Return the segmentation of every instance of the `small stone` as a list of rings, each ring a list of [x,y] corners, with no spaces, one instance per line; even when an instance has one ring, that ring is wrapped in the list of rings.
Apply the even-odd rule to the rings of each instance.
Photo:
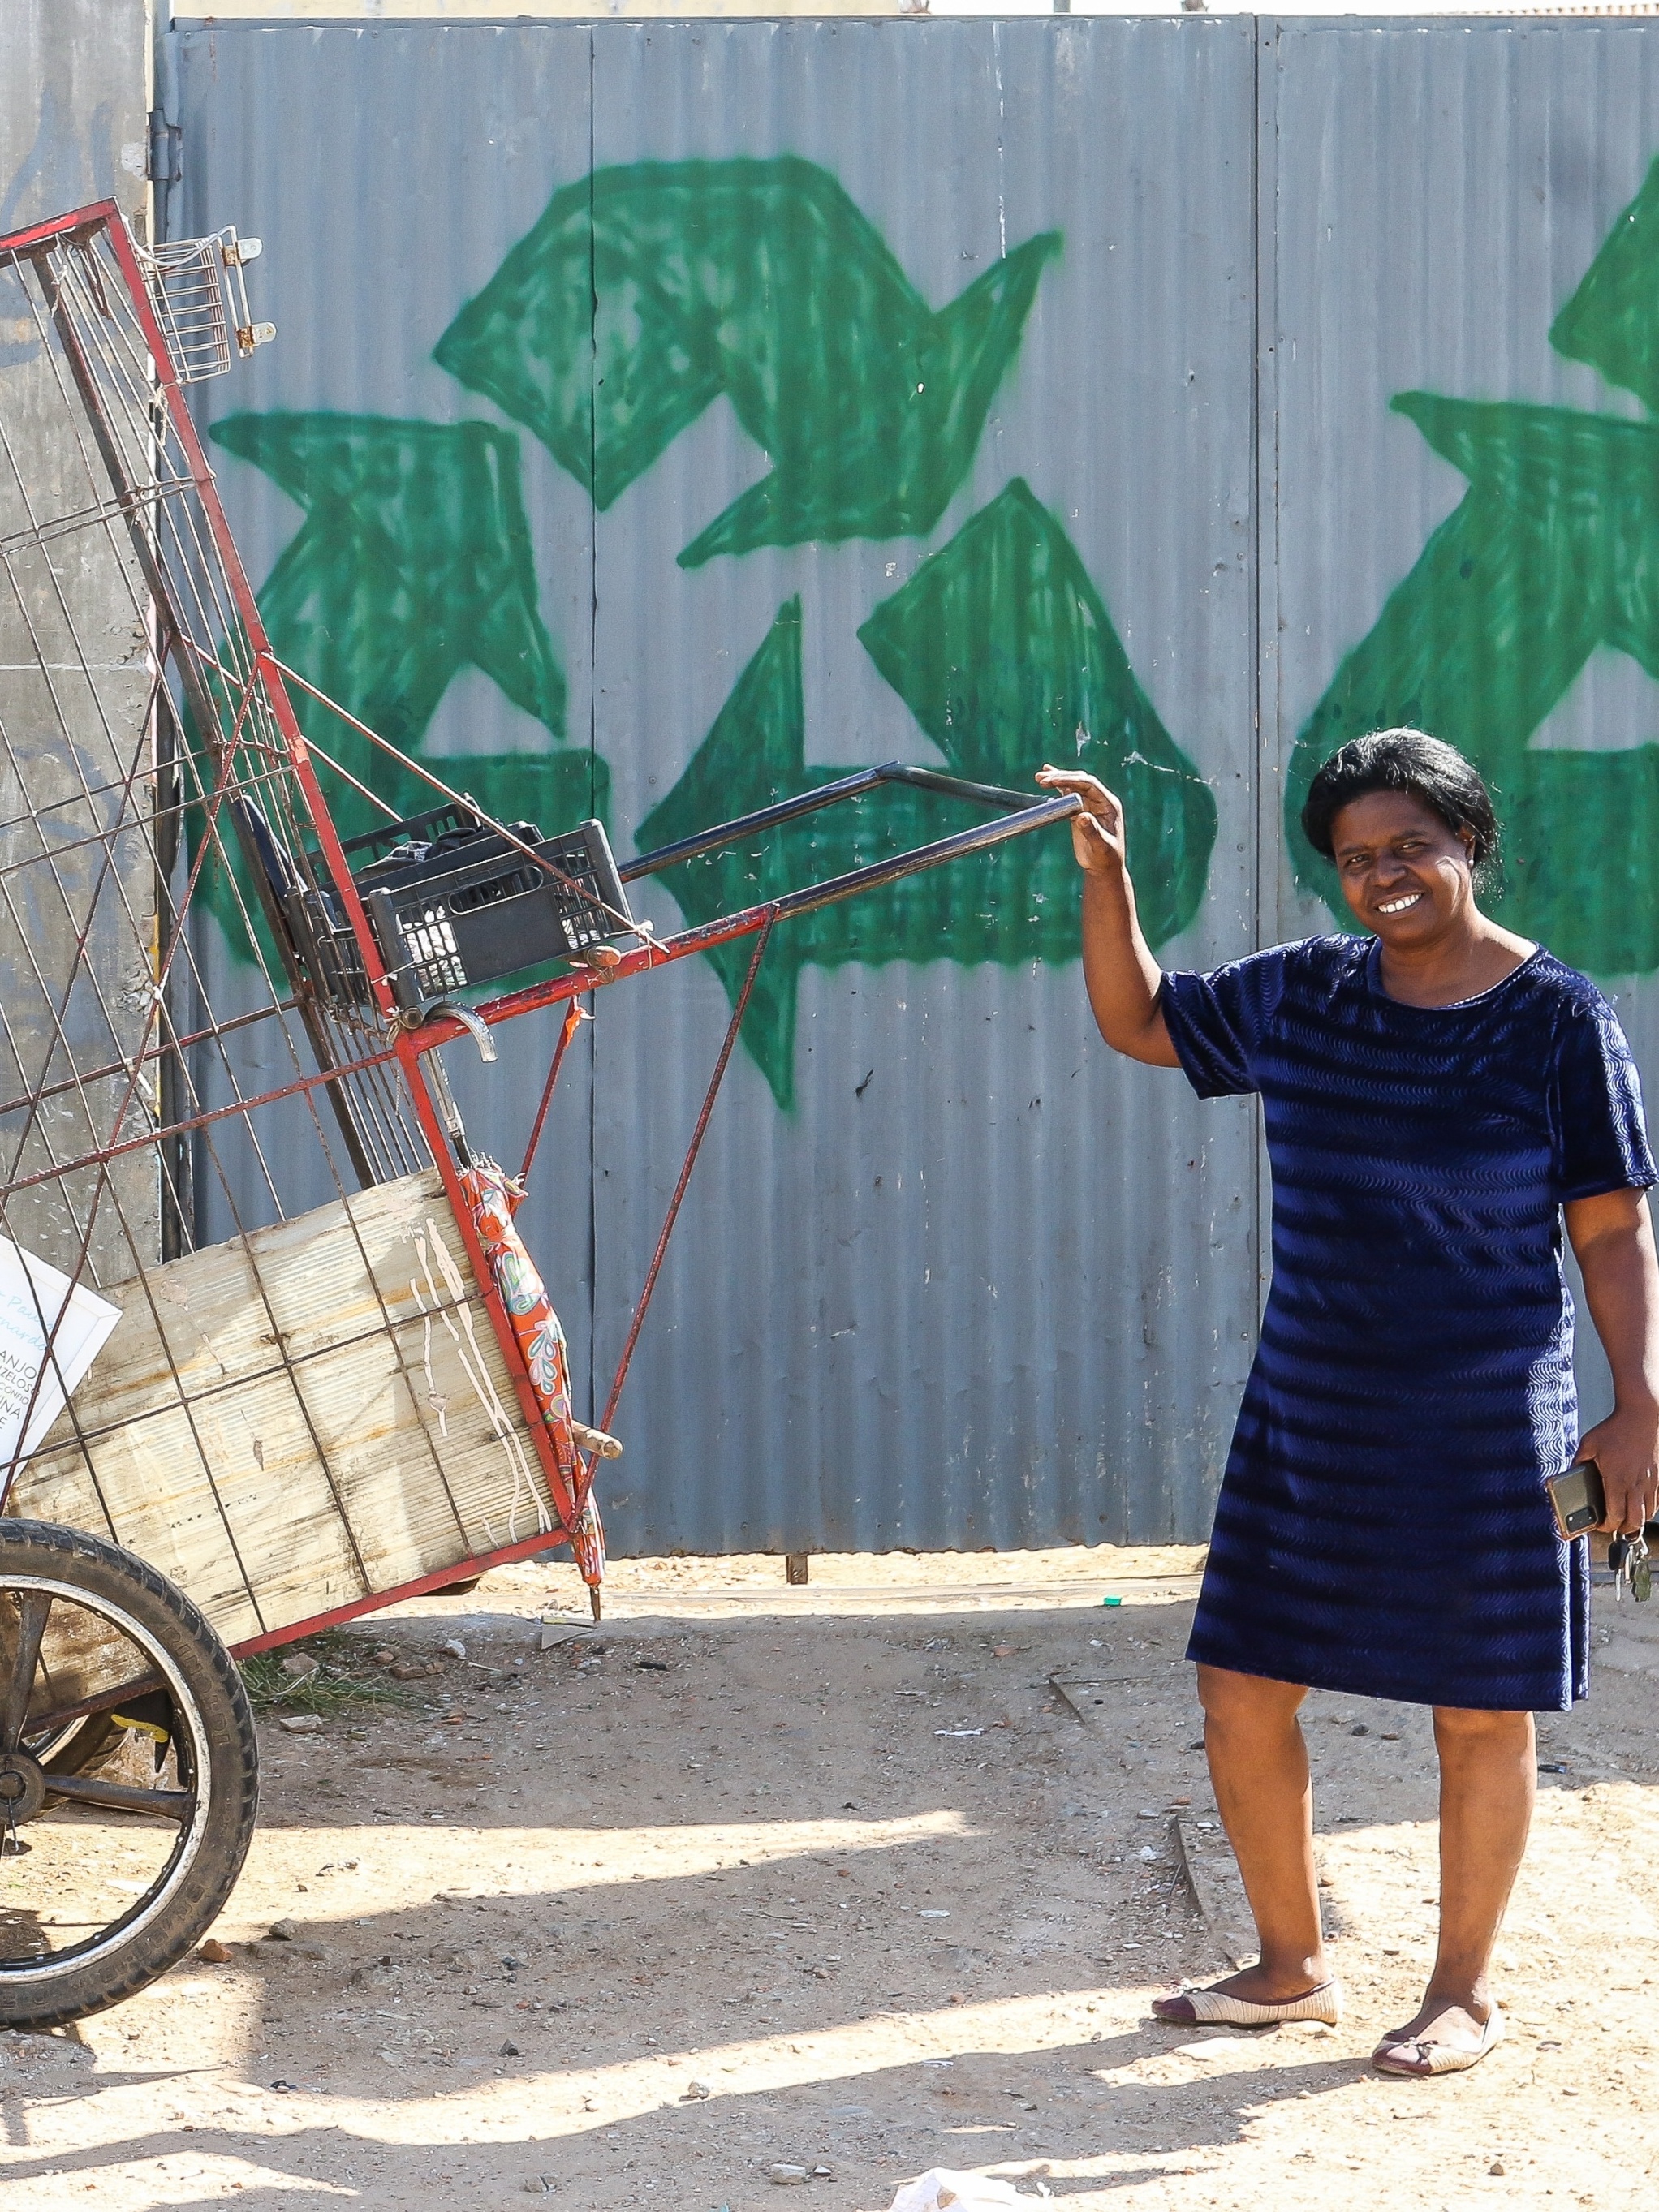
[[[458,1662],[464,1662],[467,1656],[467,1647],[459,1638],[452,1638],[442,1642],[438,1648],[442,1654]]]
[[[283,1730],[291,1734],[307,1734],[321,1732],[324,1724],[320,1717],[313,1712],[281,1716],[277,1725]]]
[[[374,1650],[372,1656],[374,1662],[383,1665],[391,1665],[399,1656],[396,1647],[382,1646]]]
[[[295,1651],[286,1655],[279,1661],[279,1671],[291,1680],[298,1682],[307,1680],[319,1671],[320,1662],[313,1656],[306,1652]]]
[[[426,1662],[406,1659],[395,1662],[388,1669],[393,1680],[404,1682],[425,1679],[434,1670]]]
[[[509,2038],[503,2040],[499,2048],[499,2055],[507,2057],[512,2057],[520,2055],[520,2046]]]
[[[680,2101],[703,2100],[712,2097],[711,2086],[696,2079],[688,2082]]]
[[[212,1965],[221,1965],[229,1961],[234,1954],[230,1947],[218,1939],[210,1937],[198,1947],[197,1956],[203,1962]]]
[[[1487,2172],[1490,2176],[1497,2178],[1505,2177],[1506,2168],[1501,2160],[1494,2160],[1488,2167]]]
[[[768,2167],[769,2179],[780,2186],[806,2183],[811,2177],[809,2169],[803,2166],[785,2162],[775,2162]]]
[[[325,1962],[329,1955],[326,1947],[315,1943],[307,1943],[298,1947],[297,1955],[307,1960],[317,1962]]]
[[[269,1936],[279,1942],[288,1942],[296,1941],[300,1932],[298,1924],[291,1918],[283,1918],[272,1923],[268,1931]]]
[[[1364,1737],[1369,1735],[1370,1730],[1367,1724],[1362,1723],[1354,1724],[1348,1731],[1352,1737]]]

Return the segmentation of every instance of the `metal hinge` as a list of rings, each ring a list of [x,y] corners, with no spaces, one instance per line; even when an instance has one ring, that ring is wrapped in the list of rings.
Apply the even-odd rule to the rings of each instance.
[[[149,182],[171,185],[182,179],[182,126],[169,123],[162,108],[150,110],[149,119],[149,157],[147,176]]]

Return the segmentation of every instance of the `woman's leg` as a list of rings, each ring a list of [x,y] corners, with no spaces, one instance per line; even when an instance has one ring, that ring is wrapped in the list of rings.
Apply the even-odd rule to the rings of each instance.
[[[1197,1672],[1208,1763],[1221,1817],[1238,1863],[1260,1937],[1261,1963],[1215,1985],[1240,1996],[1268,2002],[1298,1996],[1326,1981],[1330,1972],[1323,1954],[1312,1843],[1312,1796],[1306,1749],[1297,1715],[1307,1692],[1296,1686],[1200,1665]]]
[[[1435,1708],[1434,1723],[1441,1771],[1440,1810],[1441,1911],[1439,1943],[1424,2002],[1413,2021],[1384,2040],[1386,2044],[1420,2037],[1452,2048],[1476,2049],[1492,2007],[1486,1978],[1497,1935],[1526,1846],[1537,1784],[1533,1718],[1531,1713]]]

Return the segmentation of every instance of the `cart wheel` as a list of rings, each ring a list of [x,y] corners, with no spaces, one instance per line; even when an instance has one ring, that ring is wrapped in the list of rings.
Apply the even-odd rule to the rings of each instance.
[[[51,1524],[0,1516],[0,2027],[41,2029],[89,2014],[139,1990],[187,1954],[223,1908],[248,1848],[257,1812],[257,1743],[247,1698],[229,1654],[195,1605],[151,1567],[111,1544]],[[138,1771],[116,1779],[113,1754],[123,1752]]]

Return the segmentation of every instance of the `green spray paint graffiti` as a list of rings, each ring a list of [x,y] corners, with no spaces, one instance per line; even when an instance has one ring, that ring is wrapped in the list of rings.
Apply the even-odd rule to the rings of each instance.
[[[1659,426],[1553,408],[1407,393],[1393,403],[1468,479],[1470,489],[1389,599],[1373,630],[1346,659],[1298,737],[1287,779],[1286,819],[1298,881],[1348,918],[1331,870],[1312,854],[1299,830],[1299,809],[1317,763],[1346,737],[1393,723],[1416,722],[1463,748],[1491,782],[1505,823],[1505,859],[1492,908],[1509,926],[1548,944],[1562,958],[1607,975],[1659,968],[1659,890],[1650,862],[1659,824],[1659,745],[1648,742],[1619,752],[1531,749],[1529,741],[1600,646],[1614,647],[1659,678]],[[1549,333],[1559,352],[1588,362],[1659,411],[1659,161]],[[1575,856],[1588,848],[1596,860],[1587,872]]]
[[[1139,872],[1144,921],[1154,944],[1187,926],[1201,898],[1218,821],[1214,799],[1164,728],[1134,677],[1102,601],[1060,526],[1017,479],[871,616],[858,634],[874,661],[958,774],[1024,789],[1044,757],[1080,761],[1126,792],[1150,860]],[[996,853],[804,918],[781,933],[759,975],[744,1036],[782,1108],[793,1102],[796,993],[800,966],[948,958],[963,963],[1076,958],[1079,891],[1068,840],[1023,840]],[[641,850],[847,771],[805,763],[799,600],[787,603],[679,782],[639,828]],[[686,863],[665,878],[692,923],[816,878],[836,874],[984,818],[981,811],[900,787],[870,794],[831,815],[788,825],[763,843]],[[734,945],[712,956],[730,996],[739,989],[750,948]]]
[[[476,665],[562,744],[566,707],[564,677],[539,614],[530,535],[523,505],[517,439],[482,422],[446,425],[326,413],[231,416],[213,427],[214,442],[258,466],[307,511],[307,520],[269,574],[258,599],[276,654],[404,750],[416,751],[446,689],[464,666]],[[574,750],[467,757],[433,766],[495,814],[551,824],[591,814],[606,791],[605,764],[591,753]],[[430,787],[389,761],[321,707],[296,694],[296,709],[308,734],[400,813],[440,804]],[[380,818],[356,794],[340,799],[339,818],[348,834]]]
[[[1045,260],[1060,248],[1058,234],[1036,235],[997,262],[945,309],[931,312],[878,233],[835,179],[811,162],[786,157],[607,167],[556,194],[540,220],[447,331],[434,353],[438,362],[531,429],[605,509],[724,391],[744,428],[772,459],[772,471],[726,508],[678,556],[684,567],[764,545],[926,534],[967,472],[995,388],[1016,353]]]
[[[1030,238],[935,314],[835,178],[787,157],[604,169],[560,192],[434,349],[438,362],[531,428],[603,508],[723,391],[774,466],[679,556],[683,566],[767,544],[928,533],[964,477],[1059,235]],[[477,422],[453,426],[317,413],[229,417],[213,434],[280,483],[307,514],[259,595],[278,655],[411,753],[458,670],[476,665],[562,744],[564,681],[541,619],[514,434]],[[1060,525],[1017,480],[873,613],[858,634],[878,669],[960,773],[1024,788],[1043,757],[1079,759],[1127,790],[1139,826],[1144,918],[1154,943],[1187,926],[1200,902],[1216,830],[1215,802],[1140,690],[1101,599]],[[797,983],[802,965],[948,958],[962,963],[1075,958],[1077,880],[1066,841],[1050,837],[804,919],[781,935],[762,971],[744,1037],[782,1107],[793,1101]],[[786,605],[684,775],[638,831],[641,849],[844,771],[806,763],[799,600]],[[965,827],[978,811],[899,789],[781,833],[757,853],[717,855],[673,872],[670,887],[692,921]],[[606,764],[592,753],[558,750],[456,761],[452,775],[494,813],[557,824],[605,808]],[[301,713],[323,744],[400,811],[416,811],[428,795],[317,708]],[[732,991],[748,954],[730,947],[711,957]],[[365,826],[366,806],[343,806],[345,827]]]

